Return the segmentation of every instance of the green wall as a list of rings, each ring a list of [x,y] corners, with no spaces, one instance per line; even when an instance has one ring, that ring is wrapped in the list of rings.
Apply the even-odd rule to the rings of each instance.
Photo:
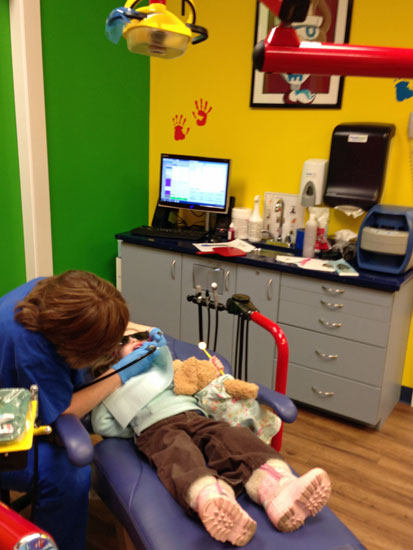
[[[148,201],[149,85],[149,62],[147,58],[128,53],[124,39],[117,46],[106,39],[104,31],[106,16],[118,5],[111,0],[76,1],[68,3],[52,0],[41,0],[44,76],[54,269],[55,274],[71,268],[88,270],[114,282],[117,245],[114,234],[147,222]]]
[[[0,275],[0,296],[25,280],[25,266],[19,174],[14,101],[11,56],[9,12],[9,4],[7,0],[0,0],[0,168],[0,245],[2,261],[2,267]]]

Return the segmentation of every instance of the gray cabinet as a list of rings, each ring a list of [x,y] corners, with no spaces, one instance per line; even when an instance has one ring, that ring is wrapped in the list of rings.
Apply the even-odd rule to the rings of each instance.
[[[257,268],[249,265],[132,244],[122,243],[122,292],[130,308],[132,320],[159,327],[172,336],[194,343],[199,341],[197,305],[187,301],[187,296],[194,293],[199,283],[204,291],[215,281],[218,285],[219,301],[224,304],[235,293],[247,294],[261,313],[279,324],[286,334],[289,346],[289,365],[287,393],[292,399],[372,426],[381,427],[399,399],[401,382],[413,304],[413,277],[394,293],[351,285],[348,280],[333,282],[300,274],[294,275],[277,270]],[[250,323],[248,379],[274,388],[276,347],[272,336],[260,327]],[[219,314],[218,346],[216,350],[233,362],[237,318],[224,311]],[[213,344],[215,326],[215,311],[211,308],[210,348]],[[207,332],[207,311],[203,308],[204,340]]]
[[[282,273],[278,321],[286,334],[289,343],[290,357],[287,394],[295,400],[375,426],[380,427],[392,410],[399,399],[402,373],[410,323],[413,291],[413,280],[394,293],[385,292]]]
[[[182,257],[179,253],[122,243],[121,249],[122,263],[122,293],[128,304],[132,321],[162,328],[165,332],[176,338],[180,338],[181,283]]]

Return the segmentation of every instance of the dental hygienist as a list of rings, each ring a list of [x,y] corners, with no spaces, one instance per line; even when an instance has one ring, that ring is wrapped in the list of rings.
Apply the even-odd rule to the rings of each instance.
[[[91,273],[82,271],[68,271],[60,275],[34,280],[24,284],[0,298],[0,387],[7,388],[20,387],[29,388],[33,383],[39,386],[39,424],[52,424],[60,414],[71,413],[81,418],[129,378],[149,368],[154,356],[149,356],[118,374],[121,363],[114,364],[107,372],[116,373],[101,382],[75,392],[85,378],[82,369],[97,363],[113,363],[116,351],[129,321],[129,311],[123,298],[113,285]],[[77,468],[69,462],[65,450],[46,438],[40,437],[39,444],[38,477],[33,522],[53,536],[60,550],[84,550],[86,543],[86,531],[90,482],[90,467]],[[29,453],[28,465],[24,470],[0,473],[1,488],[26,492],[34,486],[34,454],[33,447]],[[132,352],[134,361],[148,353],[144,346]]]

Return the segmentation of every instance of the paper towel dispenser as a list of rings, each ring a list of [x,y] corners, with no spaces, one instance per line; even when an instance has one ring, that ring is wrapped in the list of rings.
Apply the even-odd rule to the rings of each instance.
[[[324,196],[324,203],[330,206],[347,205],[356,206],[366,210],[377,204],[381,196],[384,184],[389,147],[391,140],[395,133],[395,128],[394,124],[368,123],[349,123],[339,125],[334,129],[332,137],[328,173]]]

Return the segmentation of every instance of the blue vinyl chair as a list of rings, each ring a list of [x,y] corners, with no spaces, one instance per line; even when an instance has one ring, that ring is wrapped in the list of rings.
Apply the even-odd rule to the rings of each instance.
[[[169,494],[159,480],[155,471],[149,464],[145,457],[138,452],[132,439],[108,438],[98,443],[95,447],[93,485],[98,494],[126,530],[130,540],[121,550],[151,550],[222,550],[226,548],[236,548],[229,543],[221,543],[211,538],[198,519],[189,517]],[[263,508],[257,505],[244,493],[239,498],[240,505],[257,521],[257,530],[253,538],[244,548],[251,550],[359,550],[366,549],[327,506],[316,517],[308,519],[303,527],[293,533],[282,533],[277,531],[269,521]],[[267,388],[260,387],[258,399],[271,405],[284,422],[293,422],[296,417],[296,407],[290,399]],[[174,358],[183,359],[194,356],[204,359],[203,353],[197,346],[167,337],[169,347]],[[231,372],[230,366],[224,358],[220,357],[227,371]]]

